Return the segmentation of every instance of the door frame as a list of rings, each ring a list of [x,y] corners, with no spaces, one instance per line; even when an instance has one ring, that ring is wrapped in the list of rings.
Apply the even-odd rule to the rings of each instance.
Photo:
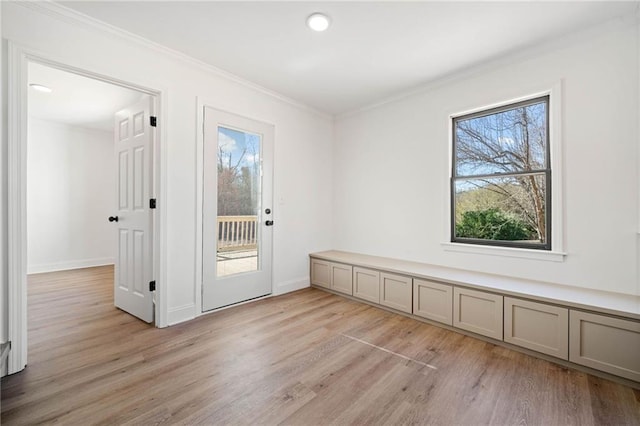
[[[155,327],[166,327],[166,290],[165,281],[166,271],[165,252],[162,248],[162,243],[165,239],[166,231],[163,209],[166,192],[166,157],[163,153],[163,149],[166,145],[162,123],[166,122],[167,116],[161,106],[166,103],[166,93],[105,75],[79,68],[67,63],[63,59],[53,58],[8,41],[8,107],[7,182],[8,194],[7,219],[8,223],[7,236],[8,316],[8,338],[12,347],[8,359],[8,375],[21,371],[27,364],[27,231],[26,223],[27,161],[28,87],[28,63],[33,62],[82,76],[134,90],[152,96],[156,113],[159,117],[154,143],[154,154],[152,170],[153,193],[158,199],[158,208],[154,213],[152,228],[153,238],[153,274],[159,284],[155,293]]]
[[[195,239],[196,244],[195,251],[195,308],[194,317],[212,313],[232,307],[262,299],[273,297],[274,293],[274,257],[275,253],[274,246],[275,236],[272,240],[270,249],[272,250],[271,264],[271,294],[215,309],[203,311],[203,235],[204,181],[204,125],[204,112],[207,107],[270,125],[274,127],[273,144],[273,159],[272,172],[275,179],[275,168],[276,127],[273,122],[252,116],[223,107],[218,102],[198,96],[196,100],[197,114],[197,136],[196,159],[196,196]],[[276,200],[275,180],[272,178],[272,198]],[[276,208],[272,219],[277,221]]]

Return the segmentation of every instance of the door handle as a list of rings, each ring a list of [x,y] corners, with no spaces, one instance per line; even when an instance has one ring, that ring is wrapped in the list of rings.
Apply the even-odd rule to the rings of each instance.
[[[108,218],[109,222],[118,222],[118,216],[111,216]]]
[[[266,226],[273,226],[274,222],[271,220],[267,220],[265,223]]]

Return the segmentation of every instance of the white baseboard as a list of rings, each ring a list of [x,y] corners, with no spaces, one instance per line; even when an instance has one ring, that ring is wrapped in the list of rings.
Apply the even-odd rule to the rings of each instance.
[[[177,307],[168,309],[167,316],[167,325],[170,326],[196,318],[195,317],[195,304],[188,304]]]
[[[110,265],[115,263],[115,258],[111,257],[107,257],[105,258],[99,258],[59,262],[46,264],[32,265],[27,265],[27,273],[29,274],[49,272],[77,269],[97,266]]]
[[[167,325],[170,326],[193,319],[197,316],[219,311],[220,309],[204,312],[200,312],[196,315],[194,303],[168,309]],[[310,286],[309,279],[307,276],[301,278],[287,281],[275,285],[274,287],[273,296],[287,293],[309,287]],[[238,306],[243,303],[240,303],[223,308],[222,309]],[[251,300],[244,303],[250,303],[255,300]]]
[[[291,280],[276,284],[273,294],[275,295],[279,295],[298,290],[309,287],[310,286],[309,277],[305,276],[297,279]]]

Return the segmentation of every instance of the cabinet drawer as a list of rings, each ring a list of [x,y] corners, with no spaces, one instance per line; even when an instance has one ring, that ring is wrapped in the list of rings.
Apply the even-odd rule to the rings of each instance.
[[[620,319],[580,311],[570,310],[570,330],[569,361],[636,381],[640,381],[640,322]]]
[[[453,317],[453,288],[451,285],[441,284],[419,279],[413,279],[413,314],[429,319],[450,325],[452,325]]]
[[[330,262],[316,259],[311,259],[311,284],[327,288],[331,288],[331,269]]]
[[[375,303],[380,303],[380,272],[368,269],[357,267],[353,267],[353,296]]]
[[[408,313],[412,313],[412,278],[393,274],[381,273],[380,276],[380,304],[389,307]]]
[[[459,328],[499,340],[503,339],[503,296],[479,291],[455,287],[454,290],[454,312],[453,325]]]
[[[352,295],[353,291],[352,286],[352,266],[348,265],[333,263],[331,266],[331,288],[336,291],[351,295]]]
[[[504,341],[516,345],[563,359],[568,359],[568,309],[509,297],[504,297]]]

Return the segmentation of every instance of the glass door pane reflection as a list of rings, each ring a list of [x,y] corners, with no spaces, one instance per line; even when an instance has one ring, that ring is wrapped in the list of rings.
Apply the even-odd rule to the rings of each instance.
[[[251,272],[259,270],[260,231],[261,179],[261,136],[235,129],[218,126],[217,167],[217,258],[216,269],[218,277]]]

